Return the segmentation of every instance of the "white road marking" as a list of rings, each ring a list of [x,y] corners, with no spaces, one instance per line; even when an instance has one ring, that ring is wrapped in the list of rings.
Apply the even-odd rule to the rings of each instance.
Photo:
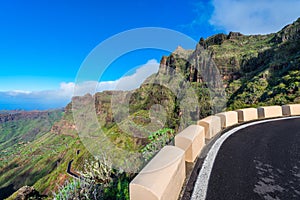
[[[220,148],[224,141],[230,136],[238,131],[247,127],[255,125],[269,122],[273,121],[277,121],[289,119],[300,118],[300,116],[296,116],[294,117],[287,117],[272,119],[265,120],[261,121],[257,121],[239,126],[221,135],[213,145],[207,155],[204,161],[196,181],[192,195],[191,200],[205,200],[206,198],[207,191],[209,180],[215,159]]]

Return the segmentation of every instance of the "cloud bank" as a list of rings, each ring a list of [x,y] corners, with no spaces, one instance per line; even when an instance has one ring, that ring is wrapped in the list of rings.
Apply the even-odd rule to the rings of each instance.
[[[210,19],[209,23],[218,29],[229,31],[236,31],[240,32],[244,34],[263,34],[270,33],[278,31],[286,25],[296,20],[300,15],[299,11],[300,5],[300,0],[284,0],[286,1],[278,0],[269,1],[267,0],[213,0],[212,2],[214,9],[213,13]]]
[[[91,93],[100,92],[106,90],[132,90],[138,88],[144,80],[152,74],[157,72],[159,68],[159,64],[156,60],[152,59],[145,64],[137,68],[132,75],[125,75],[119,79],[114,81],[94,82],[92,81],[83,83],[79,86],[72,82],[67,83],[63,82],[60,85],[59,89],[54,90],[34,91],[21,91],[19,90],[0,92],[0,110],[24,109],[27,110],[43,110],[53,108],[61,108],[65,106],[71,99],[74,94],[75,87],[77,87],[77,94],[83,95],[87,93]]]

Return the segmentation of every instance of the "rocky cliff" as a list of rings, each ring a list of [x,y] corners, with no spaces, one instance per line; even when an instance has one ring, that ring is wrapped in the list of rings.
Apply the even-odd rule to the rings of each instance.
[[[226,92],[227,109],[235,109],[245,107],[274,104],[282,104],[295,102],[299,102],[299,92],[300,40],[300,17],[298,20],[279,31],[280,32],[264,35],[245,35],[235,32],[231,32],[228,34],[219,34],[206,38],[208,39],[201,38],[194,51],[179,48],[168,57],[163,57],[161,61],[160,73],[168,73],[167,69],[174,69],[174,71],[182,73],[188,82],[195,83],[199,83],[197,87],[203,88],[219,88],[223,87]],[[206,103],[199,98],[200,106]],[[200,113],[200,117],[207,113]],[[200,98],[203,93],[198,93]],[[216,68],[219,73],[216,73]]]

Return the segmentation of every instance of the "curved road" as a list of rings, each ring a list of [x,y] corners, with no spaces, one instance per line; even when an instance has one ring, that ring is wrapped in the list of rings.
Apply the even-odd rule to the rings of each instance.
[[[79,178],[81,177],[77,174],[72,172],[71,167],[74,160],[72,159],[68,164],[67,170],[66,171],[67,173],[75,178]]]
[[[206,194],[206,200],[257,200],[261,199],[272,200],[277,200],[281,199],[286,200],[300,199],[300,118],[294,118],[262,123],[250,126],[240,130],[227,138],[220,148],[215,159],[208,183]]]

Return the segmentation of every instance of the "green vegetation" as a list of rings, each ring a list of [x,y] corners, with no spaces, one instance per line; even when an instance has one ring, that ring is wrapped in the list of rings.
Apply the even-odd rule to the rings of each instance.
[[[229,109],[235,109],[247,107],[255,107],[263,105],[280,105],[290,103],[299,103],[299,80],[300,74],[299,70],[300,60],[300,44],[299,40],[292,40],[290,41],[286,41],[275,45],[271,48],[260,53],[256,59],[252,59],[251,64],[252,67],[249,73],[246,69],[242,71],[244,72],[238,80],[230,80],[227,89],[230,98],[227,104]],[[269,41],[274,41],[274,37]]]
[[[173,129],[165,128],[163,129],[161,129],[149,135],[148,138],[150,142],[144,147],[143,147],[141,151],[145,160],[146,161],[150,160],[161,148],[167,144],[169,144],[174,137],[174,131]]]
[[[92,158],[85,160],[83,169],[81,173],[81,179],[73,179],[73,181],[66,181],[64,185],[58,191],[55,195],[56,200],[79,199],[99,199],[108,200],[112,199],[125,200],[129,200],[129,184],[133,177],[133,174],[118,171],[112,168],[111,162],[107,160],[105,156],[100,159]]]
[[[265,35],[246,36],[238,33],[220,34],[205,39],[201,39],[195,51],[179,48],[168,57],[163,57],[162,63],[175,71],[170,72],[162,65],[158,74],[153,75],[138,89],[133,92],[107,91],[81,97],[74,97],[73,101],[78,101],[83,103],[94,102],[98,121],[107,140],[102,143],[103,147],[108,142],[112,142],[117,148],[131,152],[140,152],[145,161],[149,161],[164,145],[171,143],[176,133],[197,120],[205,117],[221,110],[230,110],[248,107],[256,107],[264,105],[280,105],[290,103],[300,103],[300,37],[299,32],[300,18],[294,24],[287,26],[277,33]],[[99,128],[95,127],[90,121],[83,120],[82,124],[74,124],[72,107],[72,102],[66,106],[64,114],[60,111],[51,112],[41,115],[25,115],[13,120],[6,120],[0,123],[0,151],[1,155],[0,166],[0,184],[2,188],[13,184],[16,190],[24,185],[32,185],[43,194],[49,195],[49,199],[53,197],[53,191],[55,199],[129,199],[129,184],[135,175],[114,169],[109,158],[105,156],[94,158],[83,145],[76,131],[78,125],[83,127],[89,135],[99,136]],[[221,77],[206,78],[215,73],[210,64],[205,78],[201,74],[204,63],[202,59],[202,54],[210,55],[221,74]],[[80,175],[82,179],[74,179],[66,173],[68,164],[73,159],[72,170]],[[177,81],[159,75],[168,73],[182,74],[183,80]],[[159,83],[174,85],[186,86],[190,91],[180,88],[171,89]],[[129,96],[129,108],[123,107],[122,99]],[[197,106],[193,102],[200,106],[192,113],[186,113],[186,111]],[[185,99],[189,91],[198,96]],[[222,95],[227,102],[227,106],[223,107]],[[219,95],[221,90],[225,90],[224,94]],[[115,99],[115,103],[111,104],[111,99]],[[222,78],[222,85],[217,79]],[[208,85],[215,85],[213,90]],[[116,105],[121,106],[114,111]],[[205,63],[212,63],[210,59]]]

